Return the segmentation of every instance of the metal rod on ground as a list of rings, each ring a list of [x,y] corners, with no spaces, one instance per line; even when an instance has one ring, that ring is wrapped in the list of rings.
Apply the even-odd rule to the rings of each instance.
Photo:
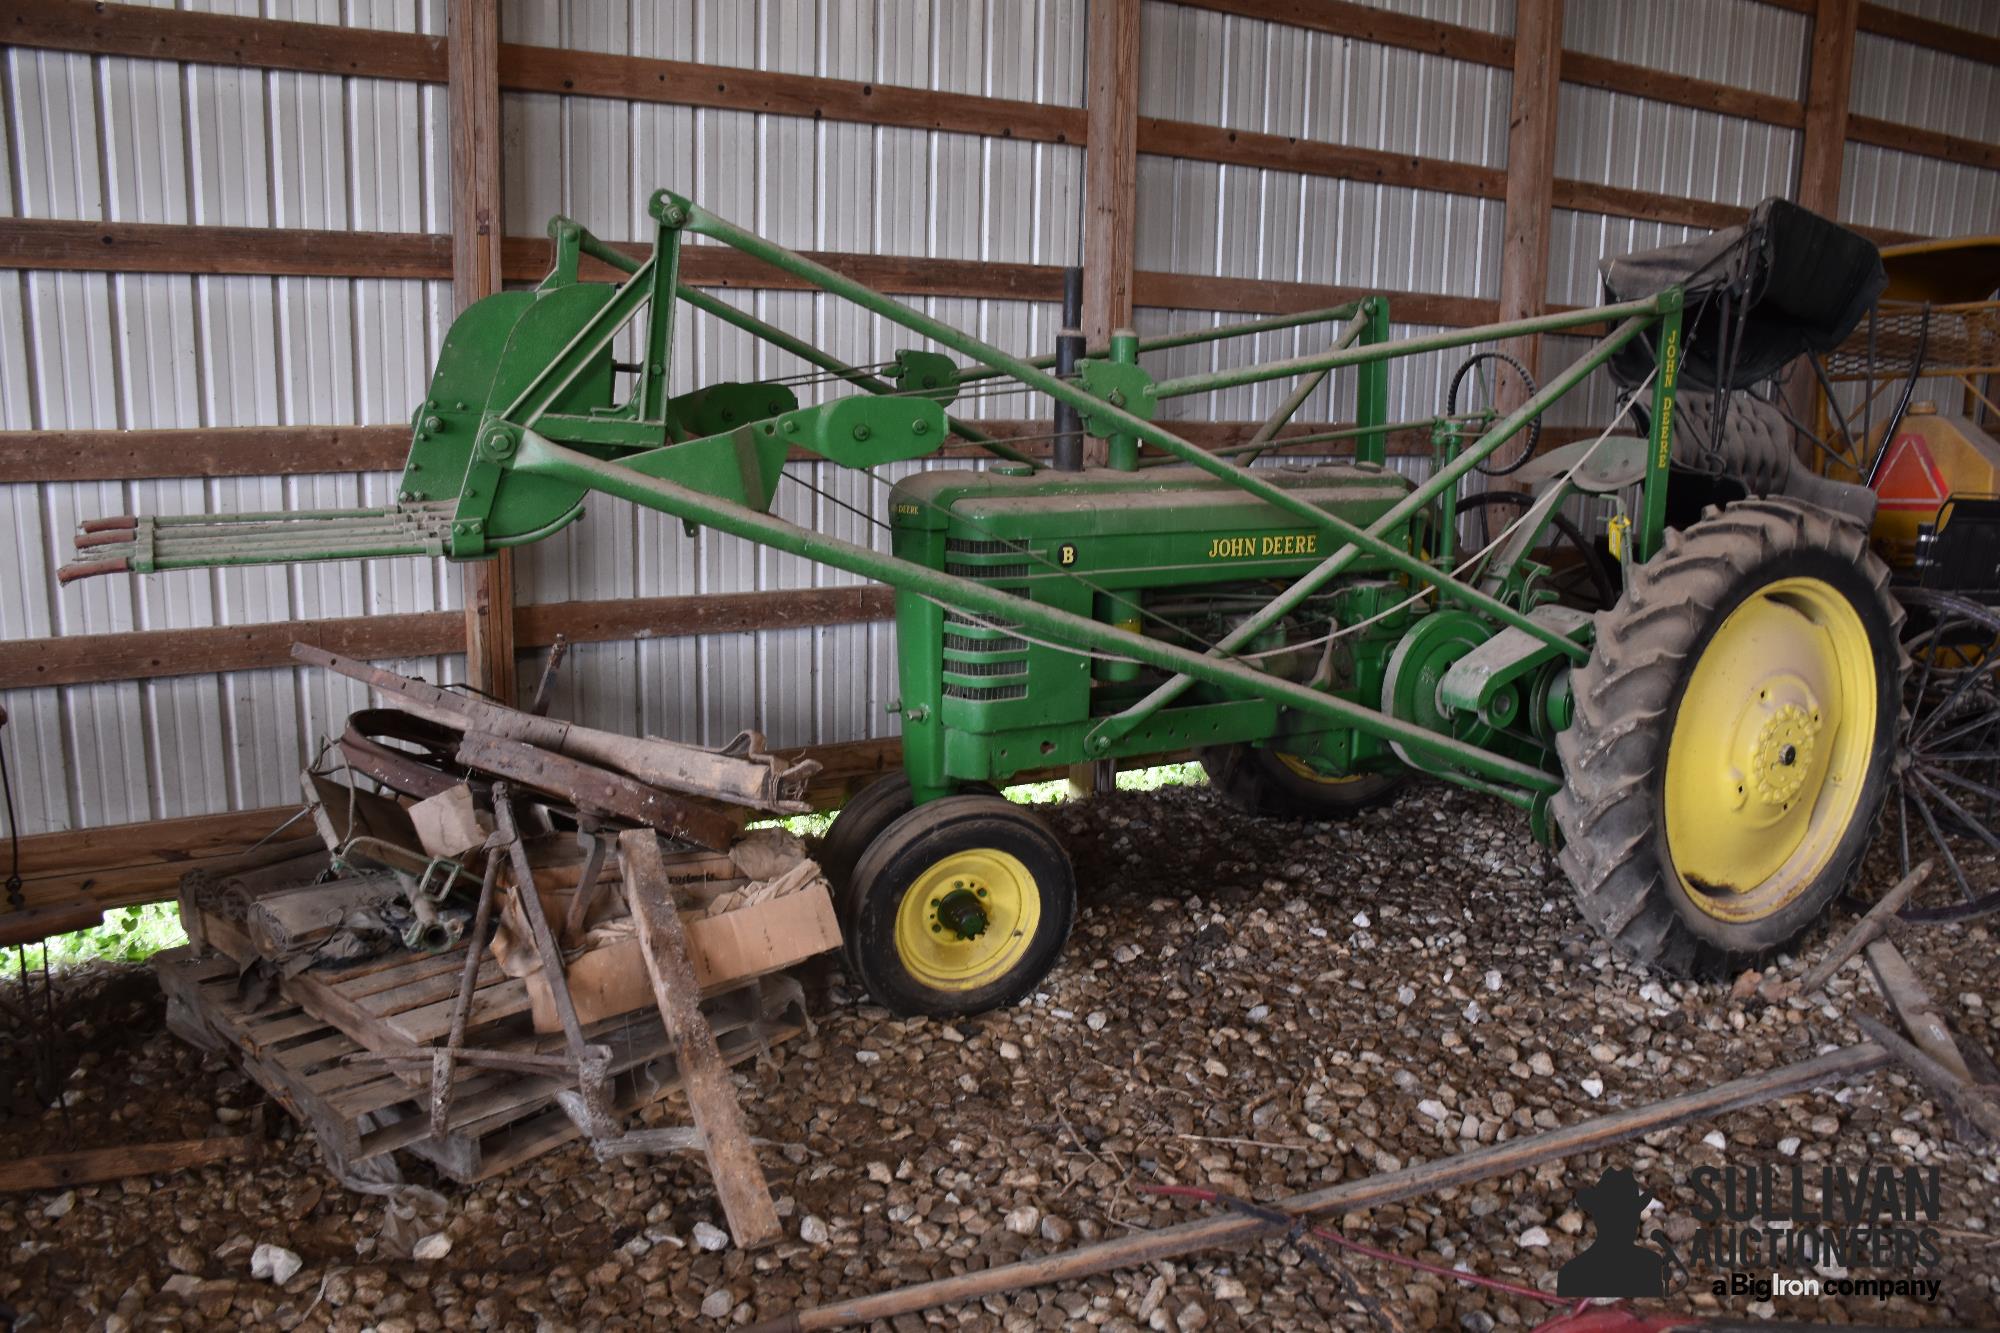
[[[1476,1182],[1629,1140],[1637,1136],[1870,1072],[1890,1062],[1892,1056],[1881,1044],[1861,1043],[1762,1073],[1694,1091],[1646,1106],[1592,1118],[1579,1124],[1287,1198],[1271,1207],[1290,1218],[1373,1207]],[[1285,1224],[1239,1215],[1226,1215],[1140,1232],[1068,1251],[775,1317],[753,1326],[752,1333],[797,1333],[848,1326],[1014,1290],[1083,1277],[1284,1233]]]
[[[433,1133],[441,1137],[447,1132],[456,1060],[464,1039],[472,996],[476,988],[477,976],[484,960],[486,936],[490,924],[498,874],[504,856],[497,831],[486,843],[486,861],[472,927],[465,939],[466,957],[452,1011],[447,1040],[433,1055],[430,1115]],[[504,784],[496,784],[494,792],[496,803],[506,800]]]
[[[1857,1013],[1855,1021],[1869,1037],[1979,1129],[1991,1142],[2000,1143],[2000,1105],[1980,1088],[1955,1074],[1943,1064],[1871,1016]]]
[[[1900,923],[1896,914],[1931,873],[1933,862],[1925,859],[1892,887],[1861,919],[1824,959],[1802,979],[1797,993],[1802,997],[1814,994],[1851,958],[1884,932]]]

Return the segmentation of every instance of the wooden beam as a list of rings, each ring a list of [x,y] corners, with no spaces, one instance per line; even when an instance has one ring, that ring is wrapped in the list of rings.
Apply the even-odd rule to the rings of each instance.
[[[48,1154],[0,1163],[0,1192],[53,1189],[172,1172],[223,1162],[254,1159],[262,1153],[262,1133],[117,1146]]]
[[[1858,0],[1816,0],[1812,29],[1805,122],[1795,200],[1803,206],[1828,217],[1839,217],[1842,161],[1846,137]]]
[[[451,239],[445,235],[11,218],[0,229],[0,268],[43,270],[282,276],[322,276],[436,280],[451,276]]]
[[[1588,213],[1714,229],[1739,224],[1748,216],[1748,210],[1734,205],[1685,198],[1568,179],[1557,179],[1553,183],[1550,199],[1553,207]]]
[[[1078,108],[909,87],[577,50],[506,44],[499,49],[500,85],[511,90],[732,110],[823,120],[1060,143],[1082,143],[1087,131],[1085,112]]]
[[[1060,296],[1062,269],[1055,265],[804,250],[805,256],[888,294],[1056,301]],[[689,286],[759,290],[818,290],[810,283],[725,245],[684,245],[681,257],[681,280]],[[547,274],[553,261],[552,244],[544,238],[510,237],[504,242],[503,275],[511,282],[537,282]],[[632,242],[610,242],[614,249],[643,261],[650,247]],[[587,277],[605,281],[615,276],[610,269],[587,260],[582,273]]]
[[[33,688],[196,675],[293,665],[289,645],[300,640],[346,656],[374,662],[462,652],[465,620],[460,612],[414,612],[339,619],[211,626],[0,641],[0,689]]]
[[[0,0],[0,44],[33,48],[246,68],[444,83],[446,75],[445,42],[440,38],[367,28],[249,18],[127,4],[91,3],[87,0]]]
[[[1341,304],[1375,292],[1372,288],[1147,271],[1134,274],[1135,305],[1244,314],[1291,313]],[[1434,324],[1463,328],[1495,320],[1497,303],[1476,298],[1388,292],[1392,318],[1399,323]]]
[[[1560,81],[1795,129],[1803,124],[1804,110],[1796,100],[1578,52],[1562,51]]]
[[[449,0],[447,15],[448,94],[451,135],[452,277],[454,308],[458,312],[502,288],[500,147],[499,30],[498,0]],[[467,685],[510,706],[517,699],[514,611],[515,584],[512,551],[501,550],[488,559],[467,563],[461,572]]]
[[[1346,0],[1180,0],[1194,7],[1291,26],[1341,37],[1503,68],[1512,64],[1513,41],[1504,36],[1454,24],[1420,18]]]
[[[406,424],[369,426],[297,426],[115,431],[111,430],[57,430],[0,432],[0,483],[162,479],[169,478],[319,474],[399,470],[409,449],[410,429]]]
[[[0,909],[0,949],[11,949],[19,946],[38,944],[51,937],[96,928],[101,924],[105,908],[89,898],[81,896],[67,901],[53,901],[19,909]]]
[[[2000,37],[1932,20],[1881,4],[1863,3],[1858,6],[1857,24],[1860,31],[1990,65],[2000,66]]]
[[[522,647],[547,647],[559,633],[573,643],[612,642],[764,631],[884,621],[894,617],[893,591],[884,585],[867,584],[850,586],[523,605],[516,613]]]
[[[1904,153],[1909,153],[1991,170],[2000,170],[2000,145],[1943,133],[1881,119],[1848,114],[1844,132],[1847,141],[1868,144]]]
[[[1547,301],[1549,232],[1554,186],[1554,167],[1563,18],[1563,0],[1519,0],[1517,5],[1498,313],[1502,322],[1544,313]],[[1539,337],[1511,340],[1507,349],[1538,376]]]
[[[1304,173],[1313,175],[1495,199],[1504,197],[1506,173],[1496,168],[1334,144],[1306,138],[1238,130],[1144,116],[1138,120],[1138,151],[1147,154]]]
[[[678,1070],[694,1124],[702,1135],[704,1153],[734,1242],[745,1250],[773,1243],[784,1235],[739,1102],[713,1033],[699,1007],[700,991],[656,834],[651,828],[623,832],[618,841],[625,894],[662,1020],[677,1057]]]
[[[465,620],[459,612],[415,612],[313,621],[294,621],[0,641],[0,689],[36,688],[294,667],[290,645],[301,641],[358,660],[380,661],[463,653]],[[893,616],[893,594],[881,585],[852,586],[537,604],[515,609],[517,649],[548,647],[559,633],[573,643],[615,642],[872,622]]]
[[[1140,24],[1140,0],[1090,0],[1087,29],[1087,85],[1088,141],[1086,150],[1083,243],[1084,293],[1084,332],[1091,345],[1102,345],[1114,330],[1131,325],[1134,296]]]

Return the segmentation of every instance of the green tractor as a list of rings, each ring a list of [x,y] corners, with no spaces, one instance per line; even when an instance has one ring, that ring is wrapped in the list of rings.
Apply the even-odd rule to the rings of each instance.
[[[1020,999],[1053,967],[1077,911],[1076,874],[1056,837],[997,789],[1023,770],[1194,749],[1230,798],[1275,815],[1333,817],[1385,799],[1414,770],[1520,806],[1537,837],[1557,845],[1585,916],[1623,950],[1680,974],[1734,967],[1798,936],[1855,874],[1889,781],[1903,673],[1887,571],[1867,548],[1864,488],[1769,469],[1748,485],[1728,419],[1733,401],[1802,352],[1834,346],[1880,287],[1880,263],[1867,241],[1779,201],[1697,246],[1607,263],[1605,306],[1394,341],[1385,298],[1149,340],[1130,334],[1032,359],[1012,356],[662,191],[650,201],[657,242],[643,261],[558,218],[555,269],[540,286],[478,302],[449,331],[395,504],[382,510],[94,521],[67,575],[415,553],[475,559],[558,531],[596,491],[888,584],[896,590],[904,769],[855,795],[822,846],[854,973],[896,1013],[967,1014]],[[858,368],[678,280],[679,254],[689,232],[727,244],[930,341],[881,367]],[[802,529],[768,512],[787,459],[808,455],[858,470],[931,455],[953,438],[984,446],[995,461],[883,482],[888,552]],[[1517,402],[1476,390],[1505,359],[1478,351],[1440,413],[1391,422],[1389,370],[1400,357],[1558,331],[1595,329],[1594,346],[1544,386],[1523,379]],[[793,383],[723,383],[670,397],[668,357],[677,302],[758,336],[847,392],[802,405]],[[1162,422],[1169,400],[1282,379],[1297,386],[1246,446],[1210,453]],[[1164,379],[1143,365],[1149,351],[1309,325],[1332,333],[1324,352]],[[1054,399],[1057,431],[1045,462],[948,414],[961,392],[1001,382]],[[1350,456],[1310,467],[1254,465],[1321,382],[1338,371],[1355,376],[1356,424],[1312,437]],[[1624,392],[1611,429],[1538,454],[1542,414],[1603,367]],[[1566,597],[1549,538],[1565,530],[1600,567],[1597,613]],[[1432,468],[1420,484],[1387,466],[1390,438],[1414,432],[1429,443]],[[1584,541],[1563,511],[1579,502],[1610,510],[1608,545]],[[1506,470],[1525,490],[1477,490],[1474,478]],[[619,270],[619,281],[585,281],[585,259]],[[619,361],[613,345],[631,324],[638,359]],[[1084,437],[1104,440],[1101,465],[1082,465]]]

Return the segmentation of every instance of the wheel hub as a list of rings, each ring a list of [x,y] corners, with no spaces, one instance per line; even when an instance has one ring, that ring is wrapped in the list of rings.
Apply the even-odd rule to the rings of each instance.
[[[904,968],[921,984],[940,990],[970,990],[1002,974],[1026,952],[1042,918],[1041,898],[1034,876],[1020,859],[996,848],[979,846],[945,855],[918,874],[902,895],[895,920],[895,946]]]
[[[1783,807],[1797,796],[1812,768],[1815,740],[1820,729],[1819,713],[1795,703],[1787,703],[1766,718],[1759,730],[1752,762],[1752,779],[1757,797],[1764,805]]]
[[[931,900],[933,933],[952,932],[961,940],[973,940],[984,934],[990,922],[983,901],[988,895],[988,890],[975,882],[955,887],[948,892]]]

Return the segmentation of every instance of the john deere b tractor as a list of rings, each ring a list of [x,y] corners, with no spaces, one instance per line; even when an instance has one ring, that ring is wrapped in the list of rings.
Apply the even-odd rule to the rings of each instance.
[[[429,398],[417,410],[400,501],[379,511],[94,522],[72,574],[410,553],[474,559],[557,531],[598,491],[895,587],[905,767],[852,799],[823,847],[854,972],[895,1012],[967,1013],[1020,998],[1053,966],[1078,908],[1073,866],[1043,822],[996,790],[1023,770],[1195,748],[1230,797],[1276,815],[1334,816],[1385,799],[1414,771],[1515,804],[1560,854],[1586,918],[1626,951],[1680,973],[1735,966],[1810,926],[1853,874],[1884,799],[1901,698],[1900,613],[1866,537],[1867,490],[1772,462],[1744,443],[1745,389],[1847,334],[1883,280],[1872,245],[1781,202],[1695,246],[1607,263],[1602,307],[1395,341],[1383,297],[1216,329],[1017,357],[660,191],[650,202],[657,243],[642,262],[558,218],[554,272],[538,287],[480,301],[449,331]],[[929,340],[882,365],[857,367],[677,280],[688,233],[725,243]],[[887,552],[802,529],[768,512],[794,449],[854,470],[931,455],[953,438],[985,447],[992,462],[922,472],[881,489]],[[1564,330],[1596,330],[1592,348],[1546,383],[1482,390],[1505,357],[1477,349],[1440,412],[1391,422],[1389,375],[1401,357]],[[666,393],[677,303],[763,339],[816,376]],[[1271,419],[1235,449],[1198,449],[1161,420],[1170,400],[1277,380],[1294,386]],[[1324,351],[1168,378],[1147,369],[1148,353],[1293,327],[1326,333]],[[959,396],[1004,388],[1054,400],[1052,447],[1032,453],[949,414]],[[1608,427],[1540,453],[1534,437],[1549,406],[1603,369],[1624,391]],[[1353,376],[1356,422],[1334,431],[1283,434],[1308,397],[1333,374]],[[1608,514],[1609,550],[1550,551],[1584,504]],[[1421,483],[1385,466],[1391,442],[1415,439],[1431,463]],[[1575,559],[1598,564],[1596,614],[1563,591]],[[1303,467],[1256,461],[1278,443],[1339,458]],[[1525,490],[1483,491],[1480,476],[1507,468]]]

